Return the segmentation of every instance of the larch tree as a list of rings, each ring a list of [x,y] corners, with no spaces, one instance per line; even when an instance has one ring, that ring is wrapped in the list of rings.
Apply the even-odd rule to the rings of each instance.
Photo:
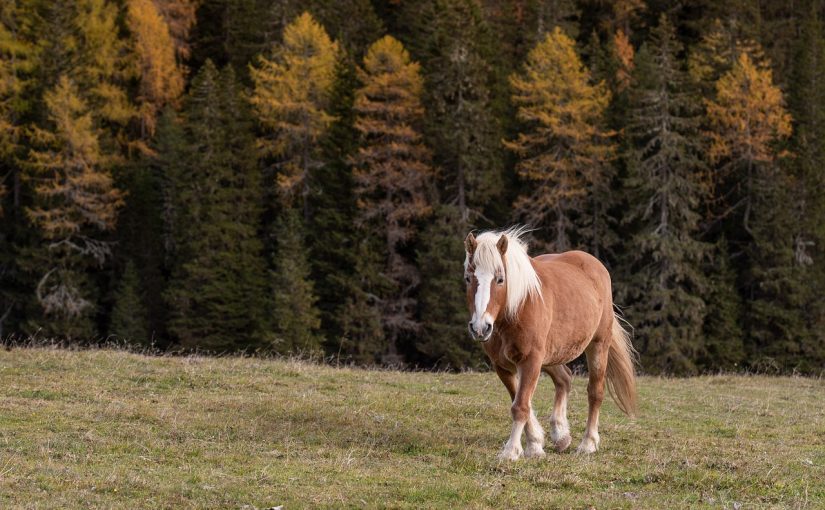
[[[269,57],[260,57],[255,67],[250,68],[254,88],[250,99],[254,113],[266,134],[258,140],[261,157],[275,159],[277,186],[289,205],[299,199],[304,202],[311,189],[310,173],[321,165],[319,141],[334,119],[327,111],[329,97],[335,80],[336,64],[340,56],[339,45],[330,39],[323,27],[317,23],[309,13],[303,13],[285,28],[282,43],[274,46]]]
[[[184,111],[184,159],[172,154],[170,171],[180,173],[170,176],[168,184],[174,210],[172,234],[177,237],[172,277],[166,296],[170,309],[169,329],[185,348],[218,351],[269,348],[268,325],[264,314],[268,304],[263,247],[258,235],[262,202],[259,172],[256,163],[251,128],[234,74],[229,67],[221,73],[208,60],[193,81]]]
[[[93,336],[91,321],[96,305],[90,293],[87,269],[104,263],[111,251],[103,233],[114,229],[119,208],[123,205],[122,193],[114,186],[110,170],[111,158],[102,151],[100,145],[101,132],[95,125],[89,106],[80,98],[76,85],[63,75],[54,89],[46,93],[44,98],[49,120],[45,126],[32,128],[31,140],[34,147],[28,155],[26,176],[35,194],[34,204],[28,210],[29,217],[40,233],[42,243],[31,256],[40,273],[35,293],[45,321],[36,325],[57,336],[75,338]]]
[[[153,0],[129,0],[127,7],[127,24],[131,33],[138,75],[140,79],[138,98],[142,137],[150,137],[154,132],[158,113],[166,104],[174,104],[182,93],[184,88],[184,71],[176,56],[176,46],[169,26]]]
[[[424,145],[420,129],[425,113],[422,103],[423,83],[419,65],[412,61],[401,43],[389,35],[370,46],[358,74],[362,85],[356,92],[354,107],[356,114],[355,126],[360,134],[360,147],[352,159],[359,210],[358,221],[363,232],[382,246],[384,261],[380,270],[384,291],[373,291],[375,306],[379,307],[386,338],[386,354],[390,360],[399,355],[403,336],[419,328],[414,316],[416,303],[413,293],[420,281],[420,274],[406,253],[418,232],[418,222],[431,213],[430,188],[433,176],[430,150]]]
[[[791,117],[785,108],[782,92],[773,82],[772,74],[766,65],[757,66],[745,52],[739,54],[734,66],[716,82],[716,99],[705,101],[709,125],[709,155],[719,173],[719,179],[726,179],[731,203],[729,224],[738,226],[738,236],[730,240],[734,249],[743,251],[746,258],[745,273],[741,275],[741,284],[747,297],[746,318],[746,344],[749,354],[786,360],[800,357],[800,345],[805,342],[806,330],[801,313],[802,297],[799,272],[794,260],[793,217],[785,204],[791,201],[791,184],[790,177],[779,160],[778,143],[791,136]]]
[[[703,166],[702,141],[699,130],[701,106],[677,57],[680,49],[673,26],[663,14],[638,56],[634,88],[631,92],[628,129],[632,144],[627,156],[629,172],[627,182],[629,209],[623,220],[636,227],[629,245],[625,304],[629,306],[631,323],[647,370],[682,373],[696,372],[695,361],[703,346],[703,327],[705,316],[705,304],[702,297],[705,287],[702,265],[708,245],[697,240],[702,194],[700,175]]]
[[[603,83],[591,86],[589,72],[584,68],[576,52],[574,41],[557,28],[529,53],[524,69],[511,77],[512,96],[522,128],[517,137],[504,144],[518,156],[516,171],[529,191],[523,192],[515,202],[515,208],[522,219],[535,228],[548,229],[551,233],[549,246],[552,250],[563,251],[578,246],[587,246],[597,254],[606,244],[600,235],[606,212],[592,203],[595,197],[605,197],[600,192],[613,176],[610,161],[616,153],[609,132],[602,127],[604,113],[611,98]]]

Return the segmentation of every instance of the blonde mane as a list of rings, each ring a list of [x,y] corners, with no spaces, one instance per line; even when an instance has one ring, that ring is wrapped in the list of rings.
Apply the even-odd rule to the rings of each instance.
[[[528,246],[522,238],[526,231],[525,227],[512,227],[503,231],[490,231],[482,233],[476,237],[476,247],[472,261],[476,269],[489,270],[492,274],[506,273],[505,281],[507,292],[507,302],[505,308],[505,313],[508,318],[514,318],[525,301],[529,298],[542,299],[541,282],[531,263],[527,250]],[[508,241],[505,260],[503,261],[496,245],[501,236],[506,236]],[[465,258],[465,271],[470,263],[469,258]]]

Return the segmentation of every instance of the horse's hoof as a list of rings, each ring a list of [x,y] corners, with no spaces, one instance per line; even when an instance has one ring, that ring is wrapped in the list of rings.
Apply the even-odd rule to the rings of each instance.
[[[525,458],[540,458],[545,456],[545,453],[541,444],[539,443],[529,443],[524,453]]]
[[[572,438],[570,434],[566,435],[554,443],[554,448],[557,453],[561,453],[568,449],[572,442]]]
[[[598,446],[594,440],[588,438],[584,438],[575,453],[588,455],[594,453],[598,450]]]
[[[510,462],[518,460],[522,455],[523,451],[521,447],[509,448],[511,449],[506,448],[498,454],[498,461],[508,461]]]

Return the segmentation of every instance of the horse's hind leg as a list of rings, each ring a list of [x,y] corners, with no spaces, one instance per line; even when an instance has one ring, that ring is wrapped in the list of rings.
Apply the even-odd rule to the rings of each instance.
[[[544,433],[533,412],[531,402],[541,371],[541,365],[540,360],[535,360],[531,358],[518,363],[519,378],[518,385],[511,409],[513,423],[510,437],[499,455],[499,460],[516,460],[524,453],[529,457],[543,456]],[[521,444],[521,436],[526,427],[527,435],[527,451],[523,451]]]
[[[550,422],[550,437],[554,444],[554,447],[557,452],[562,452],[568,448],[572,441],[567,416],[567,402],[572,380],[572,371],[565,365],[557,365],[545,368],[545,370],[552,378],[555,388],[555,396],[553,412]]]
[[[577,453],[593,453],[598,450],[600,439],[598,431],[600,408],[604,397],[605,381],[609,348],[609,343],[602,341],[593,341],[586,350],[589,378],[587,390],[589,407],[585,435],[577,449]]]

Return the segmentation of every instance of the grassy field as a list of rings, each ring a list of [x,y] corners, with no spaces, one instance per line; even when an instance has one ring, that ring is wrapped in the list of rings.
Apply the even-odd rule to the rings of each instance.
[[[606,402],[602,415],[601,450],[593,456],[548,453],[545,459],[499,464],[495,455],[509,433],[508,398],[493,373],[447,374],[337,369],[296,362],[238,358],[150,357],[114,351],[67,351],[47,349],[17,349],[0,353],[0,508],[264,508],[282,505],[284,510],[309,507],[480,508],[825,508],[825,381],[814,379],[723,376],[684,379],[640,378],[641,416],[633,421],[621,415],[612,402]],[[584,378],[577,377],[570,403],[574,447],[583,432],[586,397]],[[540,383],[536,405],[545,426],[552,398],[552,384],[546,376]]]

